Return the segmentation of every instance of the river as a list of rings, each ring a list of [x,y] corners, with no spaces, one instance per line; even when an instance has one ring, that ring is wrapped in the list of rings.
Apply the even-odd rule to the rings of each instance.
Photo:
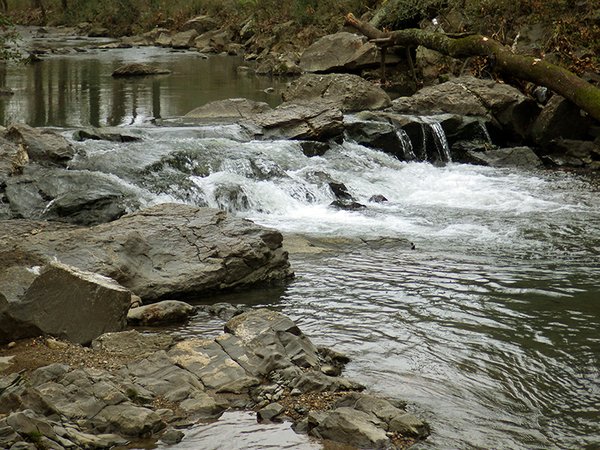
[[[297,142],[252,142],[237,125],[221,126],[156,127],[152,124],[154,116],[168,120],[214,99],[243,96],[278,104],[277,93],[286,81],[254,77],[236,69],[241,60],[222,56],[204,59],[195,54],[150,49],[99,51],[74,56],[54,57],[34,66],[6,66],[2,80],[17,93],[0,99],[0,121],[23,121],[38,126],[51,126],[70,137],[75,126],[112,125],[134,128],[145,137],[142,143],[112,143],[97,141],[75,143],[80,152],[71,168],[109,173],[130,188],[137,189],[145,204],[174,201],[216,206],[282,231],[285,236],[303,236],[315,241],[314,251],[291,253],[296,279],[284,288],[224,296],[215,300],[273,307],[290,316],[313,341],[347,353],[352,359],[345,374],[367,385],[372,391],[407,400],[411,411],[431,422],[432,436],[416,448],[446,449],[462,448],[563,449],[600,447],[600,186],[599,177],[563,172],[498,169],[451,163],[439,168],[427,163],[406,163],[351,142],[343,142],[319,157],[306,158]],[[297,437],[283,427],[258,427],[241,414],[224,417],[221,428],[210,425],[195,428],[177,448],[221,448],[220,432],[241,448],[295,448],[319,448],[316,443]],[[155,62],[174,70],[171,76],[129,81],[113,80],[109,74],[120,62],[132,60]],[[323,181],[322,174],[346,185],[351,194],[368,208],[360,211],[341,211],[327,207],[334,197]],[[175,333],[182,335],[219,333],[222,323],[197,319]],[[368,201],[376,193],[389,199],[382,204]],[[416,244],[413,251],[405,244],[407,240]]]

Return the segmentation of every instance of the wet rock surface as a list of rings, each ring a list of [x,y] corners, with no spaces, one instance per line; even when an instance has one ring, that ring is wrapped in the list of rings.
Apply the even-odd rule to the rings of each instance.
[[[106,360],[118,358],[125,362],[118,365],[95,363],[82,368],[56,363],[23,372],[11,365],[0,378],[0,443],[5,448],[43,441],[50,448],[104,448],[143,438],[161,439],[166,443],[180,442],[187,427],[199,420],[218,417],[228,407],[257,410],[257,419],[264,421],[293,420],[297,429],[319,438],[371,448],[395,448],[425,437],[430,433],[426,424],[403,410],[403,405],[359,392],[365,388],[347,379],[323,374],[329,366],[341,368],[349,359],[330,349],[319,349],[303,334],[295,323],[281,313],[258,308],[237,315],[225,325],[226,333],[212,340],[197,338],[174,342],[168,336],[131,331],[105,334],[94,341],[84,357],[96,361],[96,353]],[[64,352],[70,351],[72,344],[65,344]]]

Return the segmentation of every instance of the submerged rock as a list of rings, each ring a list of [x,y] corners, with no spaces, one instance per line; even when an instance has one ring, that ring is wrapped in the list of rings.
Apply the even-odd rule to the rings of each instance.
[[[8,267],[19,260],[37,261],[38,265],[57,259],[66,264],[110,277],[146,300],[154,300],[203,292],[211,292],[285,280],[292,275],[286,252],[282,247],[282,237],[279,232],[262,227],[219,210],[179,204],[161,204],[123,217],[113,222],[83,229],[70,229],[59,231],[42,231],[24,240],[20,234],[0,237],[1,249],[0,268]]]
[[[78,130],[73,133],[73,137],[76,141],[95,140],[102,140],[118,142],[134,142],[141,141],[142,137],[131,132],[123,131],[122,129],[112,128],[87,128]]]
[[[122,66],[113,71],[112,76],[116,77],[146,76],[151,75],[168,74],[172,72],[166,69],[158,68],[144,64],[136,63],[130,63]]]

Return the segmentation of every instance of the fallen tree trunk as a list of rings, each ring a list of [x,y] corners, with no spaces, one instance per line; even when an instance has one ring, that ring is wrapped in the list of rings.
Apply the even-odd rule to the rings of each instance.
[[[495,69],[506,74],[544,86],[571,101],[596,120],[600,122],[600,89],[582,79],[566,69],[537,58],[515,54],[495,40],[477,34],[458,37],[452,37],[443,33],[426,31],[419,29],[408,29],[389,32],[382,31],[367,23],[357,19],[349,13],[346,17],[346,23],[352,26],[373,41],[384,45],[413,46],[420,45],[455,58],[475,56],[495,57]]]

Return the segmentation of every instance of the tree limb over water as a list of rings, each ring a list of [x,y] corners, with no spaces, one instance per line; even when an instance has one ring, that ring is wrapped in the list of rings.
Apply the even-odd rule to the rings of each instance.
[[[346,17],[346,23],[359,31],[373,41],[383,46],[387,45],[410,46],[420,45],[449,56],[457,58],[475,56],[491,57],[495,59],[495,69],[506,74],[544,86],[571,101],[596,120],[600,122],[600,89],[591,84],[564,68],[547,62],[542,59],[521,55],[514,54],[511,50],[493,39],[477,34],[455,37],[439,32],[431,32],[419,29],[408,29],[393,31],[382,31],[369,24],[358,19],[350,12]]]

